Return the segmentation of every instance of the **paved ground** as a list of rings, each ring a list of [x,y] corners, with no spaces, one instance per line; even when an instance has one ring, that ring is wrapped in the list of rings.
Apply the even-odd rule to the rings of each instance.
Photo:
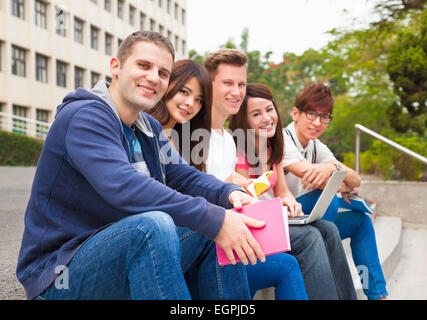
[[[24,168],[0,167],[0,300],[8,300],[25,299],[25,294],[15,275],[16,264],[24,225],[24,213],[29,197],[33,177],[35,172],[35,168]],[[387,282],[391,300],[396,299],[418,299],[427,300],[427,231],[426,226],[404,224],[401,259],[394,272]]]
[[[0,167],[0,299],[25,299],[25,295],[21,285],[17,280],[15,274],[16,264],[19,251],[22,234],[24,227],[24,212],[28,201],[33,177],[35,172],[35,168]]]
[[[420,226],[404,224],[402,238],[402,247],[400,260],[391,276],[387,282],[390,300],[427,300],[427,231],[426,226]]]

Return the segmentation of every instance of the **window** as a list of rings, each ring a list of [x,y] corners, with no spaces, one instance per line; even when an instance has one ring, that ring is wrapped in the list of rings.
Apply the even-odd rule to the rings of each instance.
[[[35,3],[35,25],[45,29],[47,29],[47,5],[45,2],[38,0],[36,0]]]
[[[27,116],[27,108],[22,106],[14,105],[13,106],[13,115],[15,116],[12,121],[12,132],[14,132],[22,134],[26,134],[27,126],[26,118]],[[21,118],[16,118],[16,117],[20,117]]]
[[[97,0],[90,0],[92,3],[97,4]]]
[[[99,36],[99,29],[96,27],[95,26],[91,26],[91,48],[97,50],[98,50]]]
[[[81,20],[75,17],[74,20],[74,40],[79,43],[83,44],[83,28],[84,22]]]
[[[154,31],[155,27],[155,21],[152,19],[150,19],[150,31]]]
[[[36,120],[38,121],[36,124],[36,137],[43,138],[45,138],[47,134],[49,127],[47,123],[48,123],[49,115],[49,111],[46,110],[36,109]],[[45,123],[47,124],[42,124]]]
[[[162,4],[163,0],[158,0],[158,5],[161,9],[162,8]]]
[[[105,78],[106,82],[108,82],[110,85],[112,81],[112,77],[106,76]],[[1,113],[1,109],[0,111]]]
[[[174,17],[177,21],[178,20],[179,8],[178,4],[176,3],[175,2],[174,9]]]
[[[11,0],[11,7],[12,15],[22,19],[25,19],[25,4],[24,0]]]
[[[182,55],[186,55],[186,41],[184,40],[182,40],[181,51],[182,49]]]
[[[181,18],[183,26],[184,25],[186,24],[186,13],[185,9],[182,9],[182,13]]]
[[[169,13],[170,15],[171,9],[171,0],[167,0],[167,13]]]
[[[97,83],[100,79],[100,74],[95,72],[91,72],[91,88],[93,88]]]
[[[178,52],[179,52],[179,37],[177,36],[175,36],[175,51]]]
[[[66,37],[66,29],[68,24],[67,21],[67,14],[64,9],[60,7],[56,7],[55,10],[56,10],[55,17],[55,25],[56,33],[64,37]]]
[[[159,24],[159,32],[162,36],[164,33],[164,27],[163,26]]]
[[[135,15],[136,9],[132,6],[130,4],[129,9],[129,24],[131,25],[135,25]]]
[[[144,30],[145,29],[145,25],[146,15],[144,13],[140,12],[140,30]]]
[[[26,50],[18,47],[16,46],[12,46],[12,74],[17,76],[24,77],[26,76]]]
[[[124,1],[122,0],[118,0],[117,3],[117,14],[118,18],[123,19],[124,13]]]
[[[110,56],[112,55],[112,44],[113,36],[107,33],[105,33],[105,54],[106,54]]]
[[[75,89],[79,88],[83,88],[84,86],[84,69],[79,67],[75,66],[75,71],[74,76],[75,74],[74,79]]]
[[[57,86],[65,88],[67,87],[67,64],[64,62],[57,60],[56,66],[57,72],[56,71],[57,79]]]
[[[111,0],[104,0],[104,9],[109,12],[111,12]]]
[[[118,38],[118,48],[119,48],[123,41],[122,39]]]
[[[45,56],[40,54],[36,54],[36,80],[42,82],[47,83],[48,81],[47,75],[48,73],[48,57]]]

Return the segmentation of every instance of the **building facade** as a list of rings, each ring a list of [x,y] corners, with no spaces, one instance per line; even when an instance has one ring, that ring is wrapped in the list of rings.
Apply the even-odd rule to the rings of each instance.
[[[115,55],[122,40],[131,33],[138,30],[152,30],[160,32],[171,40],[175,47],[177,59],[187,57],[186,38],[186,0],[0,0],[0,125],[1,129],[42,137],[46,134],[49,123],[53,121],[56,107],[67,93],[79,87],[90,88],[100,79],[111,80],[109,65],[111,57]]]

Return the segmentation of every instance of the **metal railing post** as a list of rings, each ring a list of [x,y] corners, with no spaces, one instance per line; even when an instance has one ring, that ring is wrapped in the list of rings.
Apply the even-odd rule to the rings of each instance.
[[[360,171],[360,130],[356,125],[356,129],[355,148],[355,170],[359,175]]]

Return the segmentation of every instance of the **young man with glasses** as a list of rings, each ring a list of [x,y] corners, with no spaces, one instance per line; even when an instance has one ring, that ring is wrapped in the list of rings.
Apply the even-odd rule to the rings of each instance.
[[[324,132],[332,119],[333,101],[330,88],[320,82],[304,88],[299,94],[292,112],[293,121],[284,130],[284,137],[285,151],[283,163],[287,183],[291,191],[297,198],[304,195],[304,201],[301,201],[304,212],[310,212],[320,194],[319,189],[323,189],[334,171],[339,170],[346,170],[347,174],[339,190],[347,201],[346,195],[350,192],[357,192],[357,188],[360,186],[361,178],[355,171],[338,161],[328,147],[318,139]],[[364,293],[371,299],[379,299],[387,296],[386,285],[378,256],[374,229],[370,217],[366,214],[355,211],[338,212],[338,198],[335,196],[322,219],[333,221],[337,226],[340,233],[341,239],[351,238],[351,246],[353,258],[356,266],[365,266],[369,273],[369,284],[363,283]],[[309,197],[304,194],[312,191],[313,195]]]

